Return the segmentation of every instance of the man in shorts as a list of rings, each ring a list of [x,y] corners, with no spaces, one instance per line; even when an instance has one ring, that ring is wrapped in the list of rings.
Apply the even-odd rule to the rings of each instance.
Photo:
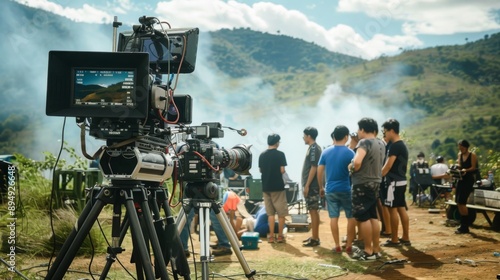
[[[305,240],[303,246],[308,247],[312,247],[320,245],[319,232],[319,227],[320,219],[318,209],[319,211],[319,205],[320,197],[324,195],[324,191],[323,186],[318,184],[317,171],[317,167],[322,150],[316,142],[316,138],[318,134],[317,128],[312,127],[306,127],[303,132],[304,133],[303,138],[305,144],[309,146],[306,155],[303,166],[302,173],[303,194],[305,198],[308,211],[310,215],[311,221],[312,237]]]
[[[277,149],[279,146],[280,136],[277,134],[272,134],[267,137],[268,149],[259,155],[259,167],[261,174],[263,195],[266,212],[268,216],[269,232],[268,242],[271,243],[277,242],[282,243],[286,242],[283,233],[285,222],[285,218],[288,214],[288,208],[286,196],[285,185],[283,178],[283,174],[285,173],[285,167],[287,164],[285,154]],[[275,215],[278,214],[278,238],[275,237]]]
[[[383,246],[392,247],[402,245],[411,245],[409,237],[409,218],[406,209],[407,208],[405,196],[407,185],[406,175],[408,159],[408,150],[405,144],[401,139],[399,135],[400,125],[396,119],[388,119],[382,126],[384,137],[392,143],[387,151],[386,161],[382,169],[382,174],[385,178],[387,186],[387,196],[383,204],[389,208],[389,216],[391,227],[391,239],[386,241]],[[401,239],[398,236],[399,219],[401,222],[403,233]]]
[[[352,176],[352,199],[353,215],[357,222],[363,238],[364,250],[352,256],[361,260],[373,260],[380,257],[380,246],[379,242],[380,234],[380,227],[377,212],[377,202],[380,184],[382,180],[382,176],[381,172],[382,168],[385,150],[385,144],[381,139],[375,138],[378,131],[378,124],[374,119],[368,118],[363,118],[358,123],[358,136],[360,140],[357,145],[355,155],[353,161],[349,166]]]
[[[321,155],[318,166],[317,176],[320,187],[324,186],[325,171],[326,169],[326,184],[325,193],[330,221],[330,226],[335,245],[332,251],[336,253],[341,253],[342,251],[340,244],[338,222],[341,209],[345,210],[345,215],[347,219],[347,231],[346,252],[351,254],[355,231],[355,221],[352,214],[351,186],[348,166],[354,156],[354,152],[346,146],[349,136],[349,131],[347,127],[340,125],[334,129],[331,135],[333,141],[333,145],[325,149]]]

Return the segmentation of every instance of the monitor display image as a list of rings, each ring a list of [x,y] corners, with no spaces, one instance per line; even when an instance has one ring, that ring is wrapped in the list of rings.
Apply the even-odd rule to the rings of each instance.
[[[51,116],[113,118],[121,119],[128,118],[147,118],[150,98],[149,54],[141,52],[132,53],[118,52],[89,52],[67,51],[49,51],[49,58],[47,84],[47,93],[46,114]]]
[[[135,95],[135,71],[132,69],[123,69],[119,70],[113,69],[106,70],[100,69],[84,69],[74,68],[73,104],[77,106],[128,106],[132,107],[136,105],[133,98]]]

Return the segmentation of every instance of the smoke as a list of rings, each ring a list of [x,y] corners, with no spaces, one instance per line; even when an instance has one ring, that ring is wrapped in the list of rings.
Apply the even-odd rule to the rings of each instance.
[[[334,81],[327,86],[318,102],[314,106],[303,105],[295,106],[306,103],[299,99],[284,103],[275,99],[273,87],[265,83],[261,77],[253,77],[236,81],[219,72],[213,70],[213,66],[210,60],[210,43],[211,39],[207,33],[203,33],[199,41],[198,53],[196,69],[193,75],[198,82],[183,84],[188,77],[180,77],[180,86],[176,94],[183,93],[189,93],[193,98],[193,125],[211,121],[219,122],[223,125],[239,129],[244,128],[248,131],[248,135],[243,137],[233,131],[226,129],[224,138],[214,139],[221,147],[230,148],[237,144],[252,144],[253,164],[250,172],[254,178],[260,178],[260,172],[258,168],[258,156],[267,149],[267,136],[272,133],[277,133],[282,137],[279,149],[285,153],[288,165],[286,169],[292,180],[300,182],[301,178],[301,171],[307,148],[303,141],[303,130],[309,126],[317,127],[319,134],[316,142],[322,147],[326,147],[332,144],[331,133],[336,125],[345,125],[353,132],[357,131],[357,122],[364,117],[374,118],[381,125],[385,119],[392,117],[399,118],[404,110],[403,99],[385,96],[388,100],[397,100],[396,105],[386,104],[382,107],[373,102],[374,97],[369,94],[358,94],[345,92],[339,83]],[[378,83],[388,83],[392,76],[382,74],[374,79]],[[374,87],[374,81],[368,81],[357,86],[361,87]]]
[[[394,73],[382,73],[373,79],[349,86],[356,92],[345,91],[336,80],[327,86],[317,104],[311,106],[299,99],[283,102],[275,100],[273,87],[258,77],[235,80],[216,70],[217,65],[212,64],[210,51],[211,39],[209,33],[200,33],[196,71],[192,74],[182,74],[175,94],[190,94],[193,98],[193,125],[198,125],[204,122],[219,122],[223,125],[237,129],[245,128],[249,134],[243,137],[231,130],[225,128],[225,137],[214,140],[222,147],[229,149],[238,144],[252,144],[253,165],[250,171],[255,178],[261,178],[258,166],[258,156],[267,149],[267,136],[272,133],[278,133],[281,137],[280,149],[286,154],[288,165],[286,169],[292,180],[300,182],[301,170],[307,148],[303,141],[303,129],[309,126],[315,126],[319,131],[317,142],[322,148],[332,144],[330,135],[336,125],[345,125],[352,131],[357,131],[357,122],[364,117],[372,117],[380,123],[390,117],[396,117],[403,125],[407,122],[406,100],[391,89],[398,79]],[[7,9],[0,9],[0,15],[4,28],[2,33],[9,43],[1,47],[5,58],[0,69],[5,73],[9,73],[9,81],[15,81],[16,86],[2,92],[7,93],[9,105],[18,110],[29,111],[36,123],[34,127],[34,154],[27,155],[35,158],[45,151],[56,153],[60,146],[63,118],[46,116],[44,110],[45,104],[48,51],[53,50],[91,50],[106,51],[111,49],[111,26],[76,23],[42,11],[10,5]],[[74,123],[74,118],[68,118],[66,123],[65,138],[69,145],[79,149],[79,130]],[[91,153],[104,143],[87,136],[88,153]],[[387,88],[382,99],[388,101],[381,105],[374,101],[376,89],[382,87]],[[118,31],[127,30],[126,26]]]
[[[12,114],[21,114],[30,116],[25,125],[29,128],[30,147],[25,150],[12,152],[20,152],[31,158],[39,159],[43,156],[42,152],[47,151],[56,154],[59,150],[62,133],[63,118],[57,117],[49,117],[45,115],[46,91],[48,56],[49,50],[111,50],[111,27],[105,28],[101,25],[93,24],[78,24],[46,12],[25,7],[10,1],[2,1],[0,12],[0,21],[3,28],[0,32],[5,41],[0,48],[3,55],[0,68],[1,76],[0,81],[3,110]],[[65,140],[70,146],[79,147],[78,129],[73,118],[68,118],[66,123]],[[100,146],[89,142],[90,147]]]

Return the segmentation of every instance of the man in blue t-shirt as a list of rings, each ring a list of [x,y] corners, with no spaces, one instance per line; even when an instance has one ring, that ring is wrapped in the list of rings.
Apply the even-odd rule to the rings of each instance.
[[[285,172],[285,167],[287,164],[285,154],[277,149],[279,146],[280,136],[277,134],[272,134],[267,137],[268,149],[261,154],[259,158],[259,167],[261,174],[264,202],[268,218],[270,234],[268,238],[268,243],[274,243],[275,241],[279,243],[284,243],[285,239],[283,235],[283,231],[285,224],[285,218],[288,214],[288,208],[285,189],[285,184],[283,179],[283,175]],[[274,229],[276,213],[278,216],[278,236],[275,240]]]
[[[333,145],[324,150],[320,158],[317,172],[317,176],[320,186],[324,186],[324,176],[326,172],[326,186],[325,191],[326,199],[330,221],[330,226],[335,244],[334,252],[338,253],[342,252],[339,239],[339,233],[338,222],[341,209],[345,210],[345,214],[348,221],[347,228],[346,252],[351,253],[355,232],[355,221],[352,214],[351,186],[348,166],[354,157],[354,152],[346,146],[349,136],[349,131],[347,127],[340,125],[334,129],[331,135],[333,141]]]

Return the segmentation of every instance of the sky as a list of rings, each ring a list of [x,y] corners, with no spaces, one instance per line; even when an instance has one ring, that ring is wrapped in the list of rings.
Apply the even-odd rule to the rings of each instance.
[[[235,1],[209,0],[174,0],[170,1],[130,0],[15,0],[24,5],[52,12],[78,22],[97,23],[111,23],[115,16],[126,26],[136,24],[140,15],[155,16],[161,20],[169,22],[173,27],[197,26],[202,31],[212,31],[224,28],[238,28],[242,27],[274,34],[283,34],[313,42],[330,50],[367,59],[371,59],[384,55],[393,55],[404,49],[423,48],[436,45],[463,44],[466,39],[472,41],[482,38],[487,34],[500,32],[500,1],[490,0],[467,1],[463,0],[416,0],[412,1],[394,0],[349,0],[327,1],[316,0],[300,1],[290,0],[258,1],[253,0]]]
[[[301,170],[307,148],[302,139],[304,127],[313,126],[319,130],[318,143],[322,148],[331,144],[330,133],[337,124],[345,125],[352,131],[357,131],[357,122],[363,117],[372,117],[380,124],[388,118],[396,118],[402,123],[402,129],[419,118],[414,115],[408,117],[409,108],[402,95],[389,89],[398,83],[398,77],[391,71],[376,75],[376,85],[383,84],[393,104],[382,107],[370,102],[370,92],[363,96],[345,93],[341,84],[333,80],[320,94],[318,104],[291,107],[274,99],[272,86],[264,82],[262,77],[255,76],[236,82],[222,73],[218,73],[209,67],[211,37],[205,32],[226,28],[247,28],[273,34],[282,34],[313,42],[332,51],[368,59],[372,59],[385,55],[395,55],[404,49],[418,49],[439,45],[464,44],[467,40],[474,41],[500,31],[500,1],[424,0],[407,1],[387,0],[292,1],[278,0],[272,2],[252,1],[188,0],[158,1],[114,0],[103,1],[63,0],[15,0],[20,4],[43,10],[76,22],[110,25],[110,29],[82,26],[82,30],[71,30],[73,42],[60,42],[57,32],[69,32],[63,28],[56,30],[45,27],[44,23],[58,22],[43,14],[33,16],[33,26],[18,26],[19,17],[6,10],[0,9],[0,20],[15,32],[4,32],[8,43],[0,46],[2,60],[0,82],[4,76],[5,85],[13,85],[11,99],[18,97],[23,100],[11,100],[13,104],[22,104],[27,95],[30,102],[46,103],[47,54],[51,50],[111,50],[110,36],[112,32],[111,24],[115,15],[122,24],[118,31],[127,31],[144,15],[157,17],[174,27],[197,27],[202,31],[198,45],[196,68],[192,74],[202,83],[187,83],[184,74],[180,75],[176,94],[190,94],[193,98],[193,125],[209,122],[219,122],[224,126],[249,130],[245,138],[226,127],[224,137],[215,141],[228,150],[238,144],[252,144],[253,162],[251,172],[255,178],[261,178],[257,163],[259,154],[267,148],[267,134],[274,133],[281,134],[280,150],[284,150],[288,162],[287,171],[293,181],[300,181]],[[40,110],[31,113],[44,120],[37,133],[39,150],[57,154],[62,133],[63,118],[45,116],[42,104]],[[64,130],[67,143],[79,150],[79,130],[73,120],[68,120]],[[87,152],[92,153],[104,143],[87,135]],[[15,81],[22,81],[26,92],[16,92]]]

